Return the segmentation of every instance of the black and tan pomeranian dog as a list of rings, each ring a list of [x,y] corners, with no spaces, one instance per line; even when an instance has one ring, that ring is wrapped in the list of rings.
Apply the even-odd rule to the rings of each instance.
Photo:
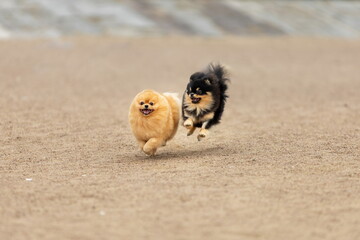
[[[210,64],[204,72],[197,72],[191,75],[189,83],[183,96],[182,107],[182,114],[184,122],[184,126],[188,129],[187,135],[189,136],[193,134],[196,128],[201,128],[197,137],[199,141],[207,136],[210,128],[214,125],[219,123],[223,112],[227,96],[226,91],[228,87],[227,83],[229,80],[225,68],[219,64]]]

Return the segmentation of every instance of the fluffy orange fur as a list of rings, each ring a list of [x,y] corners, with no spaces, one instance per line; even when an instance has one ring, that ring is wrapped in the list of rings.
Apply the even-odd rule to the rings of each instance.
[[[165,146],[167,141],[173,138],[176,133],[178,126],[180,115],[180,100],[173,94],[167,93],[161,94],[152,90],[145,90],[136,95],[130,107],[129,116],[129,120],[132,131],[139,144],[139,145],[143,152],[149,155],[154,155],[160,146]],[[146,115],[141,111],[145,109],[145,104],[152,111],[150,114]]]

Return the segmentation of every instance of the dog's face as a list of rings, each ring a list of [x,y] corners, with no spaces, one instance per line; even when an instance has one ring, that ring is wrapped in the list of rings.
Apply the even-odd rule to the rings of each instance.
[[[190,77],[190,81],[186,89],[186,93],[188,101],[189,101],[193,104],[209,103],[209,101],[212,101],[213,80],[211,76],[208,76],[203,73],[199,72],[200,73],[195,73]]]
[[[143,116],[148,116],[155,113],[152,113],[157,110],[159,107],[159,95],[154,92],[150,90],[146,90],[137,95],[135,99],[134,103],[136,106],[136,107]]]

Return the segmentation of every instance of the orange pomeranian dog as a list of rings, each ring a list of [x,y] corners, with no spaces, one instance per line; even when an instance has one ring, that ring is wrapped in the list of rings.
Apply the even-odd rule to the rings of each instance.
[[[144,90],[136,95],[130,107],[129,116],[129,120],[132,131],[139,144],[142,151],[148,155],[154,155],[160,146],[165,146],[167,141],[173,138],[177,130],[180,116],[180,101],[178,98],[176,93],[167,93],[161,94],[151,90]]]

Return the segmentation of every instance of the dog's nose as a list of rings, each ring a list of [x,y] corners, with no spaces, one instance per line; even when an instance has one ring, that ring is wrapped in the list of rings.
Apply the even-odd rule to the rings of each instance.
[[[194,93],[190,93],[190,97],[193,97],[194,95]]]
[[[143,106],[147,109],[149,106],[150,105],[147,105]]]

